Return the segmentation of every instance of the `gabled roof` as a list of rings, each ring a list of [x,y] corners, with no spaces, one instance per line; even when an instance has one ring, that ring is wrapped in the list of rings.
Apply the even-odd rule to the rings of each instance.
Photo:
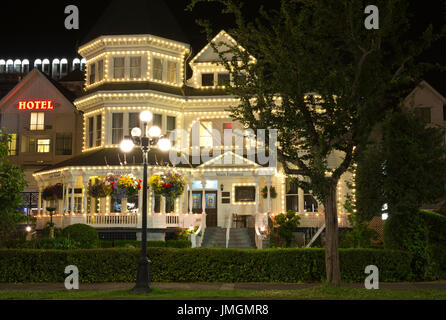
[[[405,99],[406,100],[410,98],[412,96],[419,90],[427,89],[428,90],[435,96],[444,103],[446,103],[446,97],[444,96],[433,87],[427,82],[424,80],[422,80],[411,92]]]
[[[260,165],[253,161],[243,156],[237,154],[232,151],[228,151],[204,163],[199,166],[200,168],[215,167],[226,167],[230,166],[245,167],[260,167]]]
[[[91,30],[82,43],[85,44],[100,36],[115,35],[133,35],[148,34],[161,37],[168,39],[185,43],[189,42],[181,27],[169,8],[163,0],[113,0],[110,5],[106,8],[94,27]]]
[[[32,80],[32,78],[37,77],[43,78],[51,84],[54,88],[56,90],[62,95],[73,108],[77,111],[77,109],[72,102],[76,99],[76,95],[72,92],[59,84],[44,73],[35,68],[29,73],[13,88],[0,100],[0,105],[4,104],[7,101],[19,91],[25,83]]]

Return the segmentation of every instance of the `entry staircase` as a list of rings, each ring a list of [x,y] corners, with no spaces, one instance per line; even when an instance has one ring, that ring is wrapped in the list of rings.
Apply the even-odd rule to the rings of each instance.
[[[255,243],[250,235],[250,228],[231,228],[229,233],[229,237],[228,248],[252,249],[256,249]],[[226,239],[227,229],[219,227],[209,227],[206,228],[201,246],[203,248],[226,248]]]

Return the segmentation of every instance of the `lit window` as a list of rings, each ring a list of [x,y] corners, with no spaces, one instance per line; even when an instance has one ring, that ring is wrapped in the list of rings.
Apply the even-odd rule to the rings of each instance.
[[[30,124],[30,130],[44,130],[44,112],[34,113],[35,112],[31,113]]]
[[[123,138],[123,113],[113,113],[112,120],[112,144],[120,144]]]
[[[291,210],[295,212],[301,212],[302,208],[299,208],[298,193],[298,186],[293,179],[286,179],[286,211]]]
[[[158,58],[154,58],[153,61],[153,79],[162,81],[163,79],[163,64],[162,60]]]
[[[9,156],[13,156],[17,155],[17,134],[10,134],[11,138],[11,141],[8,142],[8,154]]]
[[[304,211],[307,212],[318,212],[318,204],[315,198],[310,194],[305,194],[304,197]]]
[[[89,83],[92,84],[95,82],[95,76],[96,66],[94,63],[90,65],[89,70],[90,74]]]
[[[131,57],[130,60],[130,78],[134,79],[137,78],[141,78],[141,57]]]
[[[104,64],[103,60],[100,60],[98,63],[98,81],[102,81],[104,77]]]
[[[167,66],[168,68],[167,81],[172,83],[176,83],[177,81],[177,63],[169,61]]]
[[[212,127],[212,122],[208,121],[209,122],[200,122],[200,146],[203,147],[211,147],[213,146]]]
[[[136,127],[140,127],[139,117],[139,113],[129,113],[129,118],[128,135],[132,135],[131,134],[132,129]]]
[[[202,74],[202,86],[214,86],[214,74],[210,73],[211,74]]]
[[[161,130],[162,128],[162,115],[160,114],[154,114],[153,120],[153,124],[154,126],[158,126]]]
[[[122,58],[114,58],[114,78],[117,79],[121,79],[125,77],[125,60],[122,56]]]
[[[167,116],[167,137],[169,137],[170,138],[172,132],[174,132],[176,128],[176,117],[171,116]],[[175,135],[172,134],[172,139],[171,139],[172,143],[174,143],[176,139]]]
[[[49,153],[50,151],[50,139],[38,139],[37,142],[37,152],[40,153]]]

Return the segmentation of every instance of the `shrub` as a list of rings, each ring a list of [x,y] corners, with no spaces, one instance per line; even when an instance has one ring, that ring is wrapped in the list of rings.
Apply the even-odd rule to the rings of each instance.
[[[114,248],[112,247],[121,248],[140,248],[141,244],[141,241],[133,240],[116,240],[112,241],[100,241],[100,247],[105,248]],[[161,247],[166,248],[164,247],[181,248],[191,248],[191,242],[183,240],[169,240],[167,241],[147,241],[147,247]]]
[[[63,230],[63,236],[71,239],[79,243],[81,248],[93,248],[98,246],[99,239],[97,230],[90,226],[83,224],[74,224],[67,227]]]
[[[446,272],[446,241],[446,218],[436,213],[428,211],[421,211],[414,214],[407,214],[390,216],[384,226],[384,240],[385,248],[410,251],[413,254],[412,269],[414,279],[434,280],[439,278]]]
[[[274,221],[274,231],[284,243],[285,247],[290,247],[294,239],[293,233],[300,224],[300,216],[295,212],[290,209],[287,213],[283,213],[275,216]]]
[[[191,246],[191,241],[187,240],[167,240],[166,243],[166,247],[173,248],[190,248]]]
[[[325,277],[324,249],[277,249],[255,250],[225,249],[204,249],[148,248],[148,256],[151,261],[151,281],[156,282],[283,282],[319,281]],[[113,249],[65,250],[14,250],[8,249],[0,250],[0,282],[63,282],[65,277],[64,270],[67,265],[76,265],[79,269],[80,281],[84,283],[103,282],[133,282],[136,278],[136,271],[140,255],[140,249],[113,248]],[[367,265],[377,265],[380,271],[380,281],[405,281],[410,273],[411,254],[406,252],[387,250],[359,249],[340,249],[342,280],[348,282],[363,281],[366,276],[363,271]]]

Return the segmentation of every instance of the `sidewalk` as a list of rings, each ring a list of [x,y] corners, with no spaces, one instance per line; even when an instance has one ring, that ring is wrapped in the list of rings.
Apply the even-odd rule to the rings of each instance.
[[[161,289],[188,290],[284,290],[307,289],[320,285],[320,283],[231,283],[152,283],[152,286]],[[442,281],[411,283],[380,283],[380,289],[407,290],[446,290],[446,280],[440,280]],[[66,290],[63,283],[32,283],[18,284],[0,283],[0,291],[9,290],[7,291],[24,290],[41,290],[45,291]],[[105,291],[122,290],[129,290],[134,287],[134,283],[106,283],[84,284],[80,283],[79,289],[84,291],[91,290]],[[360,283],[345,283],[341,286],[352,288],[364,288],[364,284]]]

